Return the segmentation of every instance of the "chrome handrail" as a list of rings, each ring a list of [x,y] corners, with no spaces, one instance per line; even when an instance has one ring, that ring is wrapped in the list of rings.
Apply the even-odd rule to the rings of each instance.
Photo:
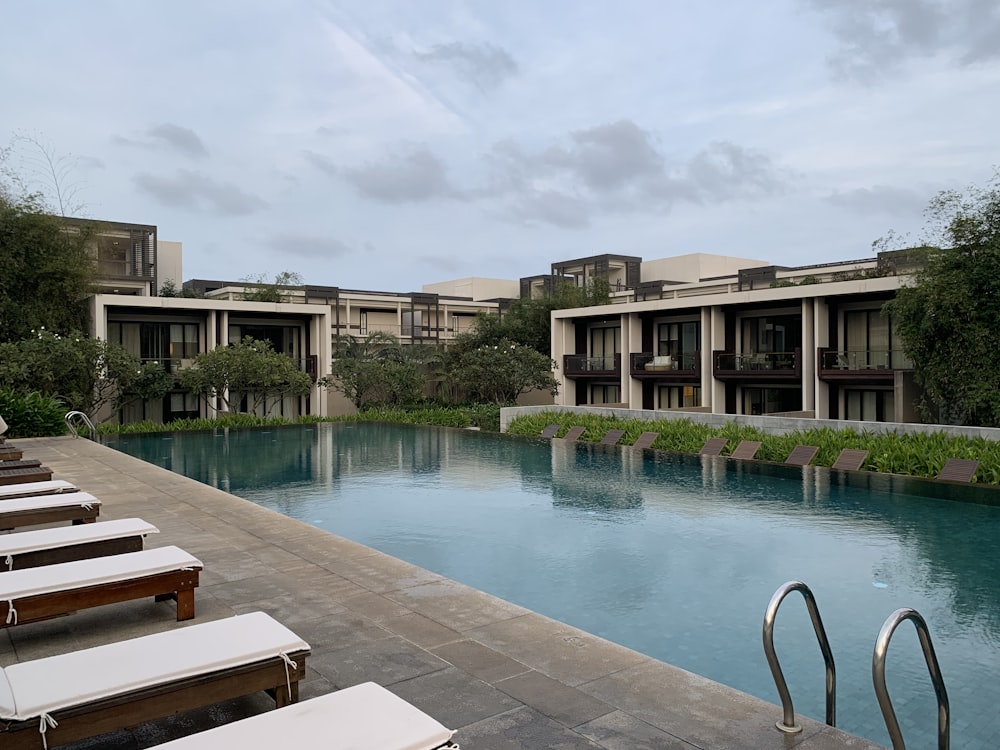
[[[792,700],[774,648],[773,635],[775,618],[780,604],[787,595],[793,591],[799,591],[804,598],[820,647],[826,667],[826,725],[835,726],[836,712],[836,671],[832,653],[814,596],[806,584],[800,581],[790,581],[779,587],[771,598],[765,613],[763,627],[763,645],[766,657],[782,703],[783,711],[783,720],[775,723],[778,730],[787,733],[794,733],[802,731],[802,727],[796,724]]]
[[[897,719],[888,694],[885,678],[885,664],[888,646],[892,636],[899,624],[908,619],[914,623],[938,702],[938,750],[948,750],[950,743],[950,708],[947,694],[927,625],[919,613],[909,608],[901,608],[892,613],[885,621],[879,633],[873,653],[872,666],[872,673],[875,691],[892,743],[893,750],[905,750],[905,746]]]
[[[96,441],[97,435],[96,429],[93,423],[87,415],[83,412],[74,410],[67,413],[64,417],[64,421],[68,431],[77,439],[79,435],[73,424],[73,420],[78,418],[82,421],[89,431],[90,440]]]

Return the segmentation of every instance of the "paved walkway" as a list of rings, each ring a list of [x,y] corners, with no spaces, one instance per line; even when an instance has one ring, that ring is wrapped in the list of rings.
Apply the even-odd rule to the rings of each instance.
[[[464,750],[604,748],[609,750],[678,749],[789,750],[872,750],[879,746],[803,718],[803,733],[785,736],[774,728],[780,708],[419,568],[87,440],[68,438],[18,440],[27,457],[40,458],[55,474],[102,499],[102,519],[141,517],[161,529],[147,539],[147,546],[178,545],[201,559],[205,566],[196,595],[197,622],[261,609],[283,622],[312,645],[303,699],[369,680],[380,683],[453,729]],[[177,627],[171,603],[136,601],[85,611],[56,620],[7,628],[0,638],[0,657],[4,665]],[[142,748],[268,709],[274,703],[261,694],[72,745],[76,748]]]

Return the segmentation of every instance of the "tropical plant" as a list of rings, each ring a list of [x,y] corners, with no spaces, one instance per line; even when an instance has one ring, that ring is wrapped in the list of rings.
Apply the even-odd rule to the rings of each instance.
[[[416,362],[407,356],[396,338],[389,334],[380,332],[373,332],[364,337],[340,336],[335,340],[335,350],[329,376],[320,381],[324,386],[341,393],[355,404],[359,410],[375,407],[392,407],[414,402],[420,399],[426,379],[420,372]]]
[[[6,437],[15,438],[48,436],[65,434],[66,430],[64,416],[67,410],[65,404],[58,399],[38,392],[21,393],[9,388],[2,388],[0,392],[0,412],[8,426]]]
[[[284,271],[275,276],[273,282],[268,282],[263,274],[242,279],[245,283],[253,286],[244,290],[241,297],[245,301],[250,301],[280,303],[287,301],[287,293],[282,291],[282,287],[302,285],[303,281],[302,276],[296,272]]]
[[[448,380],[457,390],[472,399],[500,405],[514,403],[521,394],[534,390],[545,390],[554,395],[558,392],[558,385],[551,373],[555,364],[549,357],[529,347],[502,337],[495,345],[468,346],[469,341],[463,341],[451,354],[447,376]]]
[[[299,369],[294,361],[284,354],[273,350],[270,342],[246,337],[244,341],[197,355],[191,367],[185,368],[179,372],[181,384],[207,401],[218,399],[225,407],[225,411],[236,411],[243,398],[247,398],[247,411],[253,412],[262,411],[266,415],[278,400],[285,396],[304,396],[310,392],[312,385],[310,377]]]

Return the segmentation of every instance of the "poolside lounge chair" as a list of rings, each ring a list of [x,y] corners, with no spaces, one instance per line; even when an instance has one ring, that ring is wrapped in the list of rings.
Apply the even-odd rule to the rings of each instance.
[[[15,483],[0,487],[0,501],[20,497],[73,492],[78,491],[76,486],[64,480],[50,480],[37,482]]]
[[[860,470],[869,454],[869,451],[861,449],[843,449],[836,460],[831,467],[833,470],[845,470],[856,471]]]
[[[156,527],[138,518],[128,518],[103,522],[23,532],[15,534],[0,535],[0,571],[17,570],[71,561],[139,551],[143,549],[144,538],[147,534],[159,532]]]
[[[334,750],[345,748],[376,748],[380,750],[431,750],[435,748],[458,747],[450,742],[454,732],[388,690],[371,681],[185,737],[156,746],[165,750],[217,750],[221,748],[266,748],[314,746],[318,737],[324,737],[323,746]]]
[[[979,466],[980,461],[965,459],[948,459],[945,464],[937,479],[942,480],[968,483],[971,482]]]
[[[176,599],[176,617],[179,622],[195,616],[194,590],[198,585],[202,562],[177,547],[164,547],[100,558],[61,563],[0,574],[0,614],[6,627],[71,613],[78,610],[150,596],[158,601]]]
[[[0,456],[0,471],[3,471],[20,468],[36,468],[41,466],[41,461],[38,459],[25,459],[21,458],[9,460]]]
[[[699,455],[719,456],[728,443],[728,440],[724,438],[709,438],[705,443],[699,452]]]
[[[558,432],[560,428],[560,424],[550,424],[545,427],[540,433],[540,437],[550,439],[555,437]]]
[[[742,440],[729,456],[732,458],[749,460],[754,458],[761,445],[761,441]]]
[[[101,502],[90,493],[77,492],[31,497],[21,497],[0,501],[0,530],[12,530],[20,527],[69,521],[75,524],[95,522],[100,510]]]
[[[612,429],[606,433],[600,442],[601,445],[610,446],[615,446],[624,434],[626,431],[619,429]]]
[[[569,430],[563,438],[564,441],[569,442],[575,442],[582,436],[586,429],[585,427],[579,426],[575,426],[569,429]]]
[[[806,466],[810,464],[815,457],[819,450],[818,446],[797,445],[791,452],[786,459],[784,463],[787,465]]]
[[[15,484],[29,482],[35,482],[52,480],[52,471],[48,467],[40,466],[38,467],[30,467],[6,469],[0,469],[0,485]]]
[[[23,451],[19,448],[11,444],[5,444],[0,444],[0,461],[4,461],[21,459],[23,456]]]
[[[4,667],[0,674],[0,746],[17,750],[60,745],[260,691],[270,692],[279,708],[298,699],[298,682],[304,678],[309,645],[268,615],[256,612]],[[326,729],[335,736],[335,725]],[[283,742],[268,748],[286,747]]]
[[[633,448],[642,450],[649,449],[659,436],[657,432],[648,431],[642,433],[632,446]]]

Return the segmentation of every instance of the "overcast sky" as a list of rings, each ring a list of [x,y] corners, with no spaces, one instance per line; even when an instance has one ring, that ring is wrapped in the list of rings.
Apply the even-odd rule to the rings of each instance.
[[[551,262],[604,253],[638,255],[647,260],[697,251],[746,256],[790,266],[872,256],[871,243],[890,230],[918,238],[927,201],[940,190],[985,184],[1000,161],[1000,4],[993,0],[615,0],[419,0],[257,2],[253,0],[135,2],[36,0],[6,5],[0,29],[0,143],[19,134],[30,136],[62,160],[64,189],[80,216],[157,225],[160,238],[184,242],[184,277],[238,279],[290,270],[311,283],[393,291],[417,290],[425,283],[469,276],[514,278],[548,272]],[[43,188],[36,146],[20,139],[10,163]]]

